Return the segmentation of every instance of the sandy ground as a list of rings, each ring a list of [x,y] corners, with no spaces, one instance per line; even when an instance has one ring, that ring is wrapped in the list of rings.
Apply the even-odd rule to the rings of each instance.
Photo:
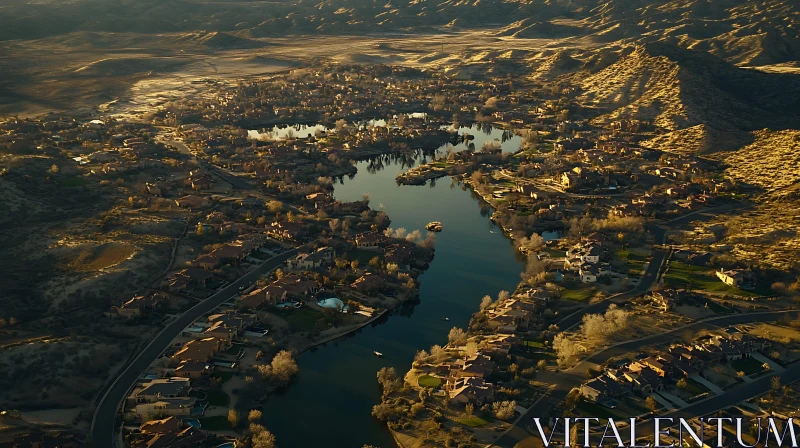
[[[70,408],[66,409],[53,409],[34,411],[29,411],[21,412],[22,418],[30,423],[40,425],[60,425],[72,427],[74,419],[75,420],[83,409],[81,408]]]
[[[570,48],[586,49],[603,44],[579,38],[551,39],[526,39],[494,36],[492,30],[469,31],[434,34],[406,34],[359,36],[299,36],[259,39],[265,46],[257,49],[213,51],[202,47],[176,46],[170,35],[148,36],[135,53],[121,45],[119,50],[99,50],[88,42],[81,45],[81,37],[76,37],[60,48],[57,42],[46,41],[48,53],[30,42],[0,44],[0,51],[5,51],[9,75],[6,83],[15,87],[13,91],[18,96],[0,99],[0,113],[33,116],[52,111],[94,114],[95,107],[102,115],[125,115],[188,97],[199,99],[207,95],[207,84],[232,83],[245,77],[269,76],[315,60],[328,60],[340,63],[373,64],[381,63],[443,68],[452,76],[468,78],[486,75],[487,62],[502,61],[511,63],[505,69],[513,72],[529,60],[550,57],[557,49]],[[29,64],[35,53],[36,64]]]

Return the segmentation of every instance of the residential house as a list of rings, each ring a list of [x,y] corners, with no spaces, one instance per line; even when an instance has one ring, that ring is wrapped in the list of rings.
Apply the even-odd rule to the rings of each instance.
[[[716,276],[727,285],[743,289],[752,289],[754,286],[754,277],[751,271],[743,269],[735,269],[727,270],[721,269],[716,272]]]
[[[169,378],[161,378],[152,380],[142,385],[142,388],[134,390],[131,396],[137,403],[152,403],[165,398],[171,398],[188,397],[191,387],[190,378],[171,377]]]
[[[493,388],[491,384],[485,382],[483,378],[473,377],[465,377],[456,379],[448,389],[448,395],[451,401],[464,404],[473,403],[479,406],[489,403],[493,400]]]
[[[171,416],[166,418],[158,420],[151,420],[144,423],[139,427],[140,433],[146,435],[164,434],[179,431],[183,426],[181,421],[175,417]]]
[[[487,356],[481,353],[477,353],[467,358],[458,360],[451,365],[451,376],[457,377],[472,377],[485,378],[489,376],[495,367],[495,363]]]
[[[596,402],[619,397],[623,393],[623,389],[617,381],[606,375],[602,375],[582,384],[580,388],[581,395],[590,401]]]
[[[287,300],[287,291],[282,287],[274,285],[269,285],[258,289],[242,297],[239,305],[244,308],[255,309],[259,308],[267,304],[273,304],[282,303]]]
[[[221,265],[221,261],[216,255],[210,254],[204,254],[198,257],[194,260],[194,264],[203,269],[211,271],[215,269]]]
[[[110,312],[104,313],[108,317],[117,318],[134,319],[140,317],[145,311],[154,309],[158,306],[159,300],[158,296],[154,294],[144,295],[135,296],[118,307],[113,307]]]
[[[181,362],[175,370],[174,375],[185,378],[198,379],[208,375],[213,371],[213,365],[201,360],[186,360]]]
[[[355,280],[350,286],[359,292],[365,294],[373,294],[384,288],[387,284],[386,280],[382,277],[378,275],[368,273]]]
[[[188,361],[192,360],[203,361],[210,361],[216,353],[217,353],[223,348],[223,341],[222,341],[215,337],[208,337],[203,339],[193,340],[188,342],[177,352],[171,358],[183,361]]]
[[[584,264],[579,267],[578,272],[579,277],[582,283],[593,283],[597,282],[598,277],[604,272],[602,268],[596,265],[588,265]]]
[[[181,429],[175,430],[169,432],[156,434],[143,440],[139,440],[131,443],[131,448],[187,448],[200,446],[207,437],[201,430],[189,425]]]
[[[376,249],[385,245],[390,242],[389,238],[382,234],[377,232],[367,232],[358,234],[354,237],[354,241],[355,245],[359,248],[366,249]]]
[[[290,269],[305,270],[312,270],[329,266],[333,263],[334,257],[334,250],[329,247],[324,247],[310,253],[302,253],[287,262]]]
[[[135,414],[141,418],[149,418],[156,415],[163,415],[179,417],[187,417],[191,415],[191,411],[195,407],[197,399],[194,397],[183,397],[179,398],[166,398],[153,402],[148,402],[138,403],[134,409]]]
[[[194,195],[187,195],[176,200],[176,205],[182,208],[196,209],[208,206],[208,199],[200,196]]]

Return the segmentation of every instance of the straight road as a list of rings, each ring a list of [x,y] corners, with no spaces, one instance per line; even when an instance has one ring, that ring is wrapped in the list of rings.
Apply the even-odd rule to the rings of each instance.
[[[216,308],[232,298],[239,293],[239,287],[256,281],[260,276],[281,266],[284,262],[297,253],[297,249],[292,249],[284,253],[265,261],[261,266],[243,276],[215,294],[194,306],[171,322],[163,329],[117,377],[99,403],[94,415],[91,431],[91,437],[96,446],[109,447],[115,447],[116,414],[124,399],[137,380],[163,352],[181,332],[187,326],[200,317]]]
[[[743,401],[763,394],[770,391],[772,387],[771,382],[773,376],[780,376],[782,384],[786,385],[798,380],[800,380],[800,362],[795,362],[786,368],[782,373],[775,375],[765,375],[751,382],[740,384],[728,390],[722,394],[699,402],[669,414],[668,417],[681,417],[688,418],[708,415],[717,411],[734,405]]]

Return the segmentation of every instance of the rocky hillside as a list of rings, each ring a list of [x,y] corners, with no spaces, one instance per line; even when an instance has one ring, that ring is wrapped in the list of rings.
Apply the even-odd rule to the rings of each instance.
[[[6,0],[0,7],[0,40],[41,38],[79,32],[164,34],[207,31],[229,33],[212,36],[209,46],[238,47],[255,45],[246,38],[280,37],[289,34],[352,34],[493,28],[499,37],[514,39],[579,37],[587,36],[607,43],[664,42],[687,48],[707,51],[738,65],[767,65],[800,59],[800,4],[795,0],[599,0],[445,0],[439,3],[416,0],[395,0],[384,2],[361,0],[293,0],[278,2],[171,0],[76,0],[69,2],[54,0]]]
[[[682,49],[676,46],[658,43],[639,46],[612,65],[587,76],[580,72],[575,83],[581,86],[583,99],[596,102],[603,106],[614,108],[613,112],[601,118],[608,120],[624,117],[632,117],[652,121],[664,129],[675,130],[701,125],[709,128],[749,130],[765,127],[795,126],[800,115],[800,78],[790,74],[768,73],[736,67],[706,52]]]

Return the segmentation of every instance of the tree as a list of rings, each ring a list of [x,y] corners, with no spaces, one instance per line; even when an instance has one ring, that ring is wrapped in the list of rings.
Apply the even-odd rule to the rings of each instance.
[[[470,416],[473,415],[474,411],[474,405],[471,403],[467,403],[465,407],[465,411],[466,415]]]
[[[478,344],[474,342],[468,342],[465,347],[464,351],[467,356],[471,357],[477,354],[478,350]]]
[[[535,252],[542,248],[545,243],[543,237],[537,233],[533,233],[530,237],[524,237],[519,240],[518,247],[520,251],[527,252]]]
[[[198,222],[195,230],[195,234],[198,236],[203,236],[205,233],[205,228],[203,224],[199,222]]]
[[[377,373],[377,377],[378,381],[382,388],[384,395],[388,395],[401,388],[402,386],[402,381],[398,377],[396,371],[393,367],[382,367]]]
[[[567,409],[571,410],[575,408],[579,404],[582,397],[581,393],[579,389],[575,388],[570,391],[567,395],[564,402]]]
[[[677,386],[682,389],[686,389],[688,387],[688,383],[686,379],[685,378],[681,378],[677,383]]]
[[[558,334],[554,337],[552,345],[558,359],[559,365],[564,364],[572,358],[582,352],[582,349],[580,345],[570,340],[564,332]]]
[[[539,370],[543,370],[546,369],[547,365],[547,361],[543,359],[542,359],[537,362],[537,367]]]
[[[299,369],[291,353],[285,350],[283,350],[276,354],[271,363],[271,367],[273,380],[281,386],[286,386],[297,373],[298,373]]]
[[[482,298],[480,305],[480,310],[484,310],[491,306],[493,302],[493,301],[491,297],[492,296],[486,295]]]
[[[251,423],[258,423],[261,421],[262,417],[262,413],[259,409],[254,409],[249,411],[248,417],[248,421]]]
[[[240,418],[238,411],[234,409],[229,409],[227,417],[228,421],[233,428],[235,428],[238,426]]]
[[[658,407],[658,405],[656,401],[653,397],[654,396],[648,396],[645,401],[645,405],[647,409],[648,409],[653,413],[655,413]]]
[[[513,417],[515,413],[516,401],[501,401],[493,403],[492,408],[495,417],[501,420],[507,420]]]
[[[268,208],[271,212],[276,213],[282,211],[284,206],[282,202],[276,200],[272,200],[267,203]]]
[[[453,327],[450,331],[448,335],[448,341],[452,344],[457,345],[461,345],[467,342],[467,335],[465,331],[457,327]]]
[[[353,271],[355,271],[357,270],[359,265],[359,261],[357,260],[353,260],[350,264],[351,267]]]
[[[371,259],[370,258],[369,265],[372,267],[376,269],[380,269],[381,265],[381,261],[379,257],[377,256],[376,256]]]
[[[782,381],[780,376],[776,375],[772,377],[770,381],[772,389],[776,391],[780,389],[782,385]]]
[[[503,302],[507,300],[511,297],[511,295],[508,291],[504,290],[501,290],[498,294],[498,302]]]
[[[251,438],[251,442],[252,448],[274,448],[276,445],[276,437],[269,431],[265,429],[253,434]]]
[[[395,412],[393,408],[387,403],[384,402],[373,406],[372,415],[379,420],[383,422],[386,422],[395,417]]]
[[[430,353],[433,358],[437,361],[441,361],[443,359],[447,356],[447,352],[439,345],[435,345],[431,347]]]
[[[414,361],[420,363],[426,362],[430,357],[430,355],[427,351],[423,350],[419,350],[415,355]]]

